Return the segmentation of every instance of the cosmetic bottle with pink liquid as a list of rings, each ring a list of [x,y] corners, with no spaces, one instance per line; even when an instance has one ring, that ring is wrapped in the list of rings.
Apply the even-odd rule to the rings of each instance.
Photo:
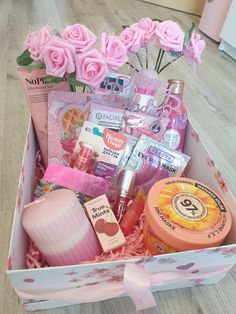
[[[152,70],[146,69],[142,69],[137,76],[135,81],[136,87],[136,97],[138,98],[139,106],[140,106],[139,110],[144,111],[146,111],[144,109],[152,103],[155,103],[155,97],[159,84],[158,76],[157,72]]]
[[[158,113],[161,109],[163,115],[168,115],[169,121],[166,128],[162,142],[171,148],[179,151],[183,151],[185,135],[186,131],[187,123],[187,113],[183,103],[183,99],[184,81],[173,79],[169,79],[168,82],[167,93],[166,98],[163,105],[162,104],[158,110]]]

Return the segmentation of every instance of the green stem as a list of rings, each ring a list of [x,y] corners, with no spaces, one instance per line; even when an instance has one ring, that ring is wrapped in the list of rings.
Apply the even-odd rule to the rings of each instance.
[[[85,84],[83,87],[83,94],[85,92],[86,86]]]
[[[157,73],[159,73],[159,71],[161,64],[165,51],[163,49],[161,52],[160,59],[157,69]]]
[[[159,60],[161,52],[161,49],[159,49],[159,50],[156,62],[154,70],[156,71],[157,69],[157,67]]]
[[[146,69],[148,69],[148,49],[147,45],[145,45],[146,59]]]
[[[141,67],[142,69],[143,67],[143,66],[142,62],[138,53],[136,53],[136,56],[138,60]]]
[[[169,62],[164,66],[160,69],[159,70],[157,73],[159,74],[167,67],[171,64],[175,62],[185,54],[182,54],[173,60]]]
[[[72,92],[76,92],[76,87],[74,85],[70,84],[71,90]]]
[[[128,65],[138,73],[140,71],[138,69],[134,67],[131,63],[127,62],[125,63]]]

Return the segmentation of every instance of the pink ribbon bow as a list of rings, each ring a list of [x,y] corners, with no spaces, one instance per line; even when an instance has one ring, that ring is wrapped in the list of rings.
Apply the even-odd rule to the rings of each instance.
[[[177,283],[180,280],[187,280],[206,279],[211,277],[223,275],[233,267],[233,265],[228,265],[216,267],[212,271],[212,267],[206,268],[203,272],[195,274],[184,271],[163,272],[151,274],[143,267],[137,264],[130,263],[126,265],[124,273],[124,282],[105,282],[92,286],[87,286],[59,291],[40,294],[33,294],[25,290],[16,290],[17,294],[23,299],[33,299],[34,301],[41,300],[57,300],[70,302],[74,304],[100,301],[124,295],[126,293],[132,298],[137,310],[145,309],[156,306],[156,301],[150,290],[151,286],[161,286],[165,284]]]

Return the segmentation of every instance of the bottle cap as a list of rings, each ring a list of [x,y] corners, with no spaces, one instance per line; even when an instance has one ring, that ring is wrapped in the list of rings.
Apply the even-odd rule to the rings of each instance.
[[[183,94],[184,86],[184,82],[183,80],[173,79],[169,79],[168,82],[168,91],[170,88],[170,92],[173,94],[181,94],[181,95]]]
[[[127,197],[131,196],[131,192],[132,194],[135,178],[135,171],[131,169],[126,169],[124,173],[121,185],[120,192],[120,196]]]

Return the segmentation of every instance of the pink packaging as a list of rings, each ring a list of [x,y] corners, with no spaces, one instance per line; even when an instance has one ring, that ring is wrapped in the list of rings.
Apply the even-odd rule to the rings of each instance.
[[[111,207],[105,194],[90,201],[85,203],[84,205],[87,211],[87,213],[93,226],[103,250],[105,252],[115,249],[125,244],[126,240],[121,230]]]
[[[137,93],[143,95],[147,95],[154,96],[156,93],[160,83],[159,82],[159,78],[157,72],[154,70],[153,70],[142,68],[138,74],[137,73],[135,79],[136,91]]]
[[[145,135],[142,135],[139,140],[135,147],[131,156],[127,164],[127,168],[133,169],[136,173],[135,182],[135,186],[141,186],[146,194],[148,192],[153,184],[159,180],[170,177],[180,176],[184,170],[190,158],[190,157],[182,153],[172,149],[161,143]]]
[[[120,130],[122,126],[122,121],[124,114],[124,110],[115,107],[107,106],[96,103],[91,103],[90,110],[89,118],[88,121],[90,121],[99,125],[103,126],[103,127],[111,129],[115,131],[120,131]]]
[[[87,171],[90,173],[108,180],[112,179],[115,173],[120,160],[124,151],[127,141],[127,137],[119,133],[110,130],[91,122],[86,121],[83,126],[74,150],[72,160],[72,164],[80,169],[83,167],[83,171]]]
[[[82,128],[84,121],[88,119],[90,105],[87,94],[79,93],[69,92],[51,91],[48,96],[48,123],[49,127],[48,136],[48,162],[58,162],[67,165],[70,163],[71,156],[73,151],[80,132]]]
[[[136,76],[135,84],[136,86],[136,95],[135,97],[139,96],[139,100],[140,110],[144,110],[152,100],[155,104],[155,96],[159,88],[160,83],[159,78],[157,72],[152,70],[142,68],[140,71]]]
[[[43,179],[55,184],[55,185],[70,189],[92,197],[96,197],[101,195],[106,194],[111,184],[110,182],[100,177],[88,174],[77,169],[64,166],[60,164],[50,163],[47,168],[44,175]]]
[[[126,133],[139,138],[142,134],[144,134],[153,138],[157,140],[158,141],[160,141],[164,139],[164,135],[166,128],[167,123],[169,122],[169,118],[164,116],[160,118],[156,116],[152,116],[141,112],[137,112],[125,111],[123,119],[122,132]]]
[[[48,140],[48,128],[47,124],[48,114],[48,93],[54,90],[66,91],[70,91],[70,85],[68,81],[64,81],[59,83],[48,83],[45,78],[47,75],[44,68],[42,69],[33,68],[31,72],[29,72],[27,67],[18,66],[17,71],[21,81],[24,88],[25,93],[27,97],[29,107],[32,117],[40,148],[43,156],[44,165],[47,166],[48,160],[48,148],[47,144]]]

